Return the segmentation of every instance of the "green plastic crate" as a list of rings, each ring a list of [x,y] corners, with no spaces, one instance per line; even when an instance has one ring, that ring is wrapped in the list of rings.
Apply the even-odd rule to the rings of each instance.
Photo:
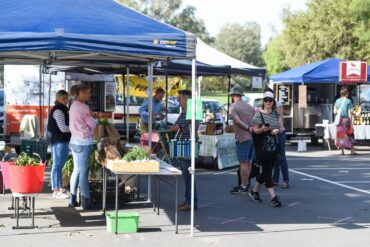
[[[117,233],[135,233],[138,231],[139,215],[137,212],[118,212],[118,229]],[[113,233],[115,233],[116,229],[115,220],[115,212],[107,212],[106,215],[107,231]]]
[[[43,140],[34,139],[26,140],[22,139],[21,142],[21,152],[25,152],[30,155],[34,153],[35,153],[39,154],[43,162],[44,161],[47,159],[47,145],[45,141]]]

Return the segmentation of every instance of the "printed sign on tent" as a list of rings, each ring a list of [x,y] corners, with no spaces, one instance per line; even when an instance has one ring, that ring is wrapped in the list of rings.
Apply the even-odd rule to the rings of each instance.
[[[367,62],[357,61],[342,61],[340,64],[340,81],[344,83],[362,83],[367,82],[367,77],[368,73],[367,68],[368,70]]]
[[[141,78],[137,76],[129,76],[129,92],[130,96],[140,97],[147,98],[148,96],[147,92],[149,87],[148,86],[148,82],[145,78]],[[181,88],[181,77],[174,77],[168,79],[168,96],[176,96],[178,92]],[[154,81],[153,84],[153,93],[159,88],[161,88],[165,89],[166,85],[165,81]],[[123,77],[119,75],[120,76],[116,76],[116,80],[118,85],[118,94],[122,96],[123,88],[123,80],[122,82]]]

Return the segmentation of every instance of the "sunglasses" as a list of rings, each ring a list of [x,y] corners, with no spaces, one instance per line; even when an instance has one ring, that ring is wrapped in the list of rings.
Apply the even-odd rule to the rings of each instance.
[[[263,99],[264,102],[271,102],[269,103],[273,102],[273,99],[272,99],[266,98],[268,99]]]

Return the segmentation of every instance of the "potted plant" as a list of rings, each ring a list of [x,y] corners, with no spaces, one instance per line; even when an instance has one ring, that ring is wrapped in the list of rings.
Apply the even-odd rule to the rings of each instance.
[[[16,160],[15,164],[9,164],[9,174],[10,188],[12,192],[19,193],[38,193],[42,191],[44,178],[45,166],[46,160],[43,164],[40,158],[33,157],[25,153],[21,153]]]

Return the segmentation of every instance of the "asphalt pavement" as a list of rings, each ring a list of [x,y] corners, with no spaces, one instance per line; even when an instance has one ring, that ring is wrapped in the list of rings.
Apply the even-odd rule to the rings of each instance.
[[[136,211],[140,214],[139,232],[135,234],[124,234],[114,235],[106,231],[105,218],[100,211],[85,212],[78,208],[67,208],[67,200],[55,200],[47,190],[36,199],[36,212],[35,223],[40,227],[32,230],[12,230],[15,220],[10,218],[12,212],[7,209],[11,201],[10,194],[0,195],[0,246],[162,246],[312,246],[368,246],[370,242],[370,148],[363,147],[358,150],[360,155],[354,156],[348,155],[340,156],[338,151],[325,151],[318,147],[308,147],[308,152],[296,152],[297,146],[286,146],[290,171],[290,189],[275,188],[283,204],[282,208],[271,208],[265,187],[261,191],[262,203],[256,203],[245,195],[232,195],[229,191],[237,182],[236,169],[217,171],[198,169],[196,179],[199,197],[199,208],[195,214],[195,224],[194,237],[190,237],[189,225],[190,221],[190,212],[179,212],[179,234],[175,234],[174,219],[174,189],[163,182],[161,186],[161,207],[159,216],[153,211],[152,204],[131,206],[123,205],[122,210]],[[179,202],[183,197],[183,185],[181,179],[180,184]],[[141,178],[142,193],[145,193],[145,178]],[[22,224],[30,224],[29,219],[21,219]]]

